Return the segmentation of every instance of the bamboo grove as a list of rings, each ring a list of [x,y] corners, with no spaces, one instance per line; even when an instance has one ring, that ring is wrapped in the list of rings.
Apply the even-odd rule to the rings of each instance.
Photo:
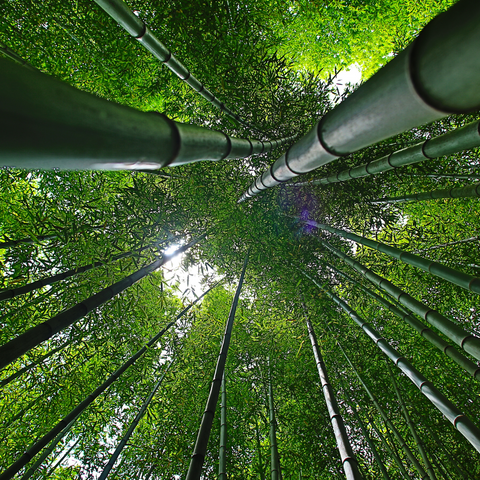
[[[479,6],[476,0],[288,2],[273,1],[105,0],[17,0],[0,4],[0,161],[0,283],[0,479],[41,479],[133,478],[138,479],[477,479],[480,473],[479,199]],[[363,71],[364,84],[339,91],[337,67],[349,67],[355,60]]]

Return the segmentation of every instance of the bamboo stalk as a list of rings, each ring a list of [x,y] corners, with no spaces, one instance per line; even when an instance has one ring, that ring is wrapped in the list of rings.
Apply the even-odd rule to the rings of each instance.
[[[103,470],[98,480],[105,480],[108,476],[116,461],[142,418],[156,393],[161,385],[165,376],[173,363],[173,359],[164,371],[162,375],[141,407],[139,411],[113,453]]]
[[[407,360],[403,357],[383,338],[379,335],[377,331],[348,306],[344,301],[334,294],[326,290],[313,280],[315,284],[321,288],[337,305],[341,307],[386,356],[405,374],[420,391],[453,425],[472,445],[480,453],[480,429],[473,424],[469,418],[465,415],[449,400],[421,373]],[[415,458],[415,465],[418,471],[422,472],[421,477],[426,476],[426,473]]]
[[[419,256],[385,244],[377,241],[373,240],[324,224],[318,223],[312,220],[307,220],[305,224],[324,230],[350,240],[378,251],[403,262],[421,269],[426,272],[439,277],[472,292],[480,294],[480,278],[467,274],[446,266],[434,261],[429,260]]]
[[[225,371],[222,376],[221,393],[221,414],[220,435],[219,458],[219,469],[218,480],[227,480],[226,458],[227,438],[227,431],[226,392],[225,375]]]
[[[51,468],[46,474],[46,478],[49,478],[56,469],[65,459],[76,446],[82,438],[78,438],[74,443]]]
[[[270,462],[271,480],[281,480],[282,478],[279,457],[277,438],[276,431],[277,423],[275,413],[275,409],[273,395],[273,389],[271,376],[270,365],[269,365],[268,388],[269,431],[270,447]]]
[[[432,200],[448,198],[450,199],[457,198],[473,198],[480,197],[480,183],[461,188],[441,189],[426,192],[393,197],[386,197],[370,203],[376,204],[393,203],[399,203],[412,201],[416,202],[428,200]]]
[[[17,473],[54,438],[59,433],[73,420],[77,418],[86,408],[114,382],[131,366],[151,348],[155,345],[165,332],[190,310],[190,308],[194,305],[217,285],[216,284],[195,300],[188,306],[178,314],[174,320],[168,324],[157,334],[148,341],[145,346],[140,349],[133,355],[104,382],[79,404],[47,433],[39,439],[9,467],[0,475],[0,480],[9,480]]]
[[[11,248],[15,246],[26,244],[36,244],[40,242],[56,239],[58,236],[58,234],[51,234],[47,235],[39,235],[34,238],[25,238],[17,240],[11,240],[4,242],[0,242],[0,249],[4,249]]]
[[[327,408],[332,426],[345,475],[347,480],[355,480],[363,478],[358,467],[358,462],[351,446],[343,420],[333,391],[331,387],[325,364],[319,348],[316,336],[311,322],[307,314],[305,305],[303,304],[308,333],[312,346],[314,356]]]
[[[255,427],[256,437],[256,441],[258,456],[258,470],[260,478],[260,480],[265,480],[264,464],[263,461],[261,449],[261,444],[260,440],[258,422],[258,420],[255,416],[255,421],[256,429]]]
[[[179,248],[174,252],[170,254],[163,254],[159,259],[128,276],[59,314],[40,324],[28,330],[0,347],[0,369],[3,368],[14,361],[29,350],[35,347],[76,322],[85,316],[90,312],[102,305],[138,281],[156,270],[176,256],[184,252],[204,238],[206,234],[200,237]]]
[[[226,324],[224,336],[210,390],[203,416],[201,422],[186,478],[186,480],[199,480],[201,476],[201,472],[205,457],[209,438],[220,390],[221,383],[227,357],[236,310],[238,303],[248,261],[248,253],[245,258],[239,281]]]
[[[389,294],[409,310],[418,315],[432,325],[468,353],[478,360],[480,360],[480,338],[477,337],[467,332],[440,313],[415,299],[402,290],[342,252],[325,241],[321,240],[322,245],[336,255],[341,258],[349,265],[369,280],[375,285]]]
[[[119,105],[78,90],[58,80],[36,71],[30,71],[0,57],[0,143],[2,147],[1,166],[42,169],[79,170],[99,169],[108,170],[128,169],[137,170],[153,170],[166,166],[180,165],[203,160],[215,161],[236,158],[246,158],[254,154],[265,153],[290,142],[293,137],[265,141],[233,138],[221,132],[188,124],[177,123],[156,112],[142,112],[129,107]]]
[[[388,155],[361,165],[350,168],[329,176],[305,182],[298,182],[287,185],[294,187],[317,185],[326,185],[334,183],[343,182],[368,176],[378,174],[439,157],[453,154],[480,146],[480,121],[475,121],[465,126],[442,135],[407,148],[396,151]],[[462,178],[462,176],[450,175],[436,175],[422,174],[417,176],[457,178]],[[472,178],[468,176],[464,178]]]
[[[0,52],[4,54],[6,56],[10,58],[24,67],[28,68],[32,70],[38,70],[30,64],[30,63],[25,60],[19,55],[5,44],[2,42],[0,42]]]
[[[326,262],[326,266],[341,275],[358,287],[372,298],[376,300],[395,315],[417,331],[424,339],[437,348],[450,358],[474,378],[480,381],[480,367],[475,363],[460,353],[452,346],[444,340],[437,334],[414,317],[401,308],[394,305],[382,297],[341,271]]]
[[[309,172],[338,158],[420,125],[442,118],[448,114],[477,110],[480,106],[480,91],[478,87],[478,76],[480,72],[480,58],[477,54],[480,34],[477,27],[480,22],[480,5],[477,0],[461,0],[446,12],[433,19],[422,31],[415,41],[338,106],[324,116],[308,133],[292,146],[266,171],[259,177],[240,198],[239,202],[301,174]]]
[[[188,85],[195,91],[227,115],[238,122],[247,127],[257,129],[250,125],[239,116],[228,108],[209,90],[195,77],[191,73],[185,66],[174,57],[169,49],[161,42],[157,38],[140,18],[135,15],[122,0],[95,0],[95,2],[132,36],[137,40],[159,60],[173,72],[177,77]]]

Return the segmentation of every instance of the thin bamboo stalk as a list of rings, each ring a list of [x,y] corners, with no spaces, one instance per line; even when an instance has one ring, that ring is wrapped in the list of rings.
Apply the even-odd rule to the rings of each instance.
[[[465,126],[442,135],[407,148],[396,151],[388,155],[361,165],[344,170],[337,173],[320,179],[316,179],[306,182],[300,182],[288,184],[288,186],[295,187],[317,185],[326,185],[334,183],[343,182],[368,176],[378,174],[443,156],[453,154],[480,146],[480,121],[475,121]],[[443,177],[446,175],[441,175],[419,174],[414,176]],[[451,175],[447,178],[462,178],[462,176]],[[472,178],[468,176],[464,178]]]
[[[472,292],[480,294],[480,278],[467,274],[441,264],[437,262],[426,259],[412,253],[409,253],[395,247],[348,232],[344,230],[332,227],[328,225],[319,223],[309,219],[306,224],[329,232],[350,240],[378,251],[396,259],[439,277]]]
[[[36,68],[34,67],[14,51],[5,44],[2,42],[0,42],[0,51],[1,53],[15,61],[24,67],[28,68],[32,70],[36,70]]]
[[[397,398],[400,404],[403,415],[411,433],[411,434],[415,441],[417,448],[425,466],[428,477],[432,480],[436,480],[436,476],[434,472],[423,445],[420,439],[413,423],[409,414],[406,406],[396,381],[392,369],[387,361],[386,365],[392,381]]]
[[[312,324],[307,314],[305,305],[303,305],[308,332],[311,343],[324,397],[332,426],[345,475],[347,480],[363,479],[358,467],[358,462],[351,446],[343,420],[333,391],[331,387],[323,358],[321,354]]]
[[[470,237],[468,238],[455,241],[448,242],[443,244],[436,245],[429,247],[421,249],[416,250],[412,253],[419,253],[431,250],[433,250],[446,247],[470,242],[479,240],[480,238],[480,237],[476,236],[474,237]]]
[[[480,360],[480,338],[477,337],[467,332],[444,316],[435,310],[430,308],[412,297],[402,290],[342,252],[325,241],[321,240],[322,245],[336,255],[341,258],[349,265],[369,280],[375,285],[389,294],[409,310],[418,315],[432,325],[468,353],[478,360]]]
[[[180,165],[203,160],[215,161],[229,158],[245,158],[255,154],[265,153],[290,142],[293,137],[265,141],[233,138],[221,132],[193,125],[177,123],[156,112],[141,112],[132,108],[112,103],[85,92],[80,91],[58,80],[36,71],[30,71],[0,57],[0,143],[2,147],[2,159],[0,165],[21,168],[76,170],[100,169],[107,170],[129,169],[138,170],[153,170],[166,166]]]
[[[164,371],[160,378],[143,404],[133,421],[116,448],[102,472],[98,480],[105,480],[108,476],[116,461],[142,418],[156,393],[161,385],[165,376],[173,363],[173,359]]]
[[[260,480],[265,480],[264,462],[263,461],[261,447],[260,437],[259,432],[258,420],[255,416],[255,421],[256,429],[255,427],[256,439],[256,443],[258,455],[258,470],[260,478]]]
[[[250,128],[254,128],[227,107],[210,91],[198,79],[194,77],[188,69],[174,57],[170,50],[161,42],[157,38],[140,18],[134,14],[122,0],[95,0],[95,2],[132,36],[137,40],[159,60],[173,72],[177,77],[188,85],[196,92],[222,111],[227,115],[241,124]]]
[[[131,366],[151,348],[155,345],[165,332],[190,310],[191,307],[195,304],[216,286],[216,285],[208,290],[194,301],[177,315],[175,319],[166,326],[157,334],[149,340],[145,346],[140,349],[132,356],[105,381],[84,400],[51,429],[49,432],[39,439],[9,467],[0,475],[0,480],[9,480],[17,473],[55,437],[59,433],[73,420],[77,418],[86,408],[114,382]]]
[[[398,353],[384,338],[379,335],[377,331],[348,306],[344,301],[334,294],[322,288],[319,284],[314,281],[314,283],[334,301],[337,305],[341,307],[386,356],[405,374],[420,391],[452,424],[472,445],[480,453],[480,429],[449,400],[421,373],[407,360]],[[422,478],[427,475],[417,460],[416,467],[419,472],[422,472]]]
[[[218,480],[227,480],[226,458],[227,438],[227,419],[226,404],[227,400],[226,398],[226,394],[225,371],[222,376],[221,393],[221,414],[220,435],[219,458],[219,469]]]
[[[198,238],[181,247],[171,254],[163,254],[159,259],[97,293],[67,310],[32,328],[0,347],[0,369],[11,363],[31,349],[35,347],[76,322],[85,316],[90,312],[102,305],[138,281],[156,270],[176,256],[184,252],[204,238],[206,234]]]
[[[451,345],[444,340],[437,334],[414,317],[401,308],[394,305],[382,297],[352,278],[348,275],[329,264],[325,262],[330,269],[344,277],[363,291],[369,296],[377,301],[420,334],[424,339],[437,348],[450,358],[467,372],[475,379],[480,380],[480,367],[475,363],[458,351]]]
[[[34,238],[26,238],[15,240],[11,240],[3,242],[0,242],[0,249],[4,249],[11,248],[15,246],[26,244],[37,244],[40,242],[56,239],[58,236],[58,234],[51,234],[47,235],[39,235]]]
[[[203,416],[201,422],[186,478],[186,480],[199,480],[201,476],[201,472],[205,457],[209,438],[220,391],[221,383],[227,357],[236,310],[238,303],[248,261],[248,253],[245,258],[239,281],[226,324],[224,336],[210,390]]]
[[[410,173],[403,173],[402,176],[421,177],[433,178],[437,179],[442,178],[447,178],[465,180],[471,180],[480,179],[480,175],[470,174],[439,174],[441,173],[435,174],[426,174],[420,173],[416,174]]]
[[[43,399],[43,395],[40,395],[31,401],[30,401],[28,405],[17,413],[2,426],[3,429],[7,429],[9,427],[15,422],[23,417],[27,411],[29,411],[42,397]]]
[[[412,201],[416,202],[420,201],[442,199],[447,198],[451,199],[456,198],[473,198],[480,197],[480,184],[476,184],[465,187],[446,189],[440,189],[427,192],[406,195],[393,197],[386,197],[376,201],[370,202],[374,204],[395,203],[400,203]]]
[[[68,456],[75,447],[76,447],[80,440],[80,438],[78,438],[74,443],[73,445],[68,448],[68,449],[62,456],[50,469],[46,474],[46,478],[48,478],[51,476],[58,466],[60,466],[63,462]]]
[[[277,423],[275,414],[275,410],[273,394],[273,390],[270,367],[269,365],[268,390],[269,429],[270,449],[270,462],[271,480],[282,480],[278,448],[277,437],[276,433]]]
[[[461,0],[446,12],[433,19],[422,31],[415,41],[338,106],[328,113],[302,138],[287,150],[269,169],[259,176],[239,200],[240,203],[267,188],[275,186],[296,176],[309,172],[342,156],[349,154],[394,135],[453,113],[477,110],[480,106],[480,92],[478,88],[478,76],[480,72],[480,59],[477,54],[480,33],[477,28],[480,21],[480,5],[477,0]]]

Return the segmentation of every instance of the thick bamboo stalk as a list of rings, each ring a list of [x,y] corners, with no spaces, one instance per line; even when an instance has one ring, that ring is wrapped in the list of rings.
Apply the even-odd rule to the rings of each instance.
[[[133,421],[116,448],[102,472],[98,480],[105,480],[113,467],[120,454],[126,445],[141,419],[142,419],[153,398],[161,385],[166,374],[174,361],[172,360],[164,371],[160,378],[143,404]]]
[[[467,332],[463,329],[435,310],[430,308],[412,297],[402,290],[383,278],[331,245],[327,242],[322,240],[321,242],[326,248],[339,257],[378,287],[385,291],[413,313],[418,315],[432,325],[468,353],[478,360],[480,360],[480,339],[474,335]]]
[[[474,293],[480,294],[480,278],[467,274],[446,266],[434,261],[429,260],[419,256],[368,238],[336,228],[310,220],[304,223],[318,228],[348,239],[360,244],[376,250],[396,259],[439,277]]]
[[[252,184],[239,200],[241,202],[267,188],[275,186],[303,173],[309,172],[341,156],[349,154],[394,135],[443,117],[450,113],[457,113],[476,110],[480,107],[480,91],[478,87],[478,77],[480,73],[480,58],[477,54],[480,37],[480,3],[476,0],[461,0],[446,12],[433,19],[422,31],[412,44],[339,105],[326,115],[302,138],[295,144]]]
[[[333,391],[330,384],[324,361],[319,348],[314,330],[306,311],[306,307],[303,306],[305,313],[307,328],[312,347],[315,360],[327,408],[334,433],[344,472],[347,480],[355,480],[363,478],[359,470],[357,460],[350,443],[344,423]]]
[[[480,121],[475,121],[463,127],[407,148],[396,151],[388,155],[361,165],[344,170],[330,176],[305,182],[300,182],[287,184],[294,187],[317,185],[324,185],[347,181],[381,173],[440,157],[453,154],[480,146]],[[421,174],[416,176],[441,177],[445,175],[425,175]],[[451,176],[457,178],[463,176]]]
[[[224,336],[217,362],[215,371],[206,405],[199,429],[197,437],[186,478],[186,480],[199,480],[201,476],[201,472],[205,457],[209,438],[220,391],[220,389],[230,342],[233,324],[248,261],[248,253],[245,258],[239,281],[226,324]]]
[[[436,480],[436,476],[434,472],[425,450],[423,444],[420,439],[413,423],[400,391],[396,382],[394,374],[388,362],[386,364],[391,378],[397,398],[400,404],[403,415],[413,438],[416,444],[419,453],[422,459],[425,466],[428,477],[432,480]]]
[[[224,372],[222,377],[221,392],[221,414],[220,435],[219,458],[219,469],[218,480],[227,480],[226,458],[227,438],[227,422],[226,401],[227,403],[226,395],[226,391],[225,374]]]
[[[121,26],[132,36],[137,40],[159,60],[173,72],[177,77],[188,85],[195,91],[227,115],[241,124],[250,128],[254,128],[233,112],[228,108],[210,91],[196,78],[191,73],[185,66],[174,57],[169,49],[161,42],[157,38],[141,19],[132,12],[122,0],[94,0],[102,8]]]
[[[166,331],[188,312],[190,308],[216,286],[216,285],[204,293],[178,314],[174,320],[168,324],[157,334],[148,341],[145,346],[140,349],[133,355],[119,368],[111,375],[84,400],[79,404],[47,433],[35,442],[31,447],[0,475],[0,480],[9,480],[17,473],[73,420],[77,418],[86,408],[114,382],[131,366],[152,347],[153,347]]]
[[[379,335],[377,331],[348,306],[344,301],[334,294],[320,287],[337,305],[341,307],[375,344],[410,380],[420,391],[452,424],[472,445],[480,453],[480,429],[449,400],[421,373],[407,360],[398,353],[384,338]],[[417,460],[415,465],[418,471],[422,473],[422,477],[427,475]]]
[[[224,133],[193,125],[177,123],[156,112],[141,112],[132,108],[116,104],[78,90],[58,80],[36,71],[30,71],[0,57],[0,144],[2,148],[0,166],[41,169],[80,170],[98,169],[111,170],[125,169],[142,170],[153,170],[166,166],[179,165],[204,160],[214,161],[233,158],[244,158],[269,151],[291,141],[292,137],[266,141],[233,138]]]
[[[480,367],[475,363],[456,350],[456,349],[444,340],[437,334],[426,326],[421,322],[401,308],[394,305],[382,297],[341,271],[326,262],[327,266],[335,272],[341,275],[359,288],[372,298],[376,300],[395,315],[417,331],[424,339],[437,348],[450,358],[474,378],[480,381]]]
[[[273,389],[270,369],[269,371],[268,384],[269,428],[270,450],[270,464],[271,480],[282,480],[279,456],[277,439],[276,430],[277,426],[273,394]]]
[[[184,252],[204,238],[206,234],[198,238],[181,247],[171,254],[164,254],[157,260],[83,301],[42,323],[28,330],[0,347],[0,369],[11,363],[31,349],[73,324],[85,316],[90,312],[102,305],[138,281],[156,270],[176,256]]]
[[[480,197],[480,182],[479,184],[467,186],[468,187],[445,189],[440,189],[427,192],[406,195],[393,197],[386,197],[370,203],[376,204],[391,203],[399,203],[412,201],[416,202],[420,201],[440,199],[449,198],[449,199],[458,198],[473,198]]]
[[[38,289],[44,286],[49,285],[92,269],[105,265],[107,262],[106,260],[103,261],[99,261],[73,269],[71,269],[65,272],[44,278],[20,287],[0,291],[0,301],[12,298]],[[153,245],[149,245],[141,248],[111,257],[108,262],[114,262],[120,259],[128,257],[151,247]]]

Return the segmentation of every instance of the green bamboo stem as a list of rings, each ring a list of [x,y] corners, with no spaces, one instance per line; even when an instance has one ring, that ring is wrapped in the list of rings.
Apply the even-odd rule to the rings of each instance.
[[[480,91],[478,87],[478,76],[480,72],[480,58],[477,54],[480,34],[477,27],[480,22],[480,4],[475,0],[461,0],[446,12],[433,19],[422,31],[415,41],[345,100],[321,119],[308,133],[292,146],[272,166],[256,179],[238,201],[242,202],[267,188],[276,186],[301,174],[309,172],[338,158],[420,125],[431,122],[452,113],[477,110],[480,106]]]
[[[351,233],[341,229],[335,228],[325,224],[318,223],[312,220],[307,220],[306,224],[329,232],[350,240],[378,251],[396,259],[439,277],[472,292],[480,294],[480,278],[467,274],[433,261],[428,260],[412,253],[409,253],[395,247]]]
[[[156,270],[176,256],[184,252],[204,238],[206,234],[198,238],[181,247],[171,254],[164,254],[154,262],[142,268],[96,294],[42,323],[28,330],[0,347],[0,369],[3,368],[14,361],[29,350],[35,347],[76,322],[126,289],[138,281]]]
[[[258,460],[258,468],[260,479],[261,480],[265,480],[264,464],[263,461],[261,449],[260,435],[259,434],[258,420],[255,416],[256,444],[257,444]]]
[[[177,77],[188,85],[195,91],[227,115],[241,124],[250,128],[253,128],[238,115],[233,112],[217,99],[213,93],[209,90],[196,78],[191,73],[187,68],[174,57],[169,49],[161,42],[157,38],[140,18],[135,15],[122,0],[96,0],[94,1],[133,37],[137,40],[159,60],[173,72]]]
[[[0,166],[23,168],[73,170],[101,169],[106,170],[130,169],[137,170],[153,170],[166,166],[180,165],[203,160],[215,161],[236,158],[246,158],[251,155],[268,152],[291,141],[293,137],[262,141],[235,138],[221,132],[193,125],[177,123],[156,112],[143,112],[99,98],[39,72],[28,70],[10,61],[0,58],[0,142],[2,146],[2,160]]]
[[[391,203],[399,203],[412,201],[416,202],[420,201],[442,199],[447,198],[451,199],[456,198],[473,198],[480,197],[480,184],[476,184],[465,187],[446,189],[440,189],[427,192],[406,195],[394,197],[386,197],[370,203],[376,204]]]
[[[190,308],[215,287],[216,285],[204,293],[178,314],[174,320],[168,324],[157,334],[148,341],[145,346],[140,349],[133,355],[104,382],[79,404],[47,433],[39,439],[9,467],[0,475],[0,480],[9,480],[17,473],[73,420],[77,418],[86,408],[127,370],[131,366],[151,348],[155,345],[165,332],[190,310]]]
[[[227,480],[226,465],[227,432],[226,397],[226,391],[225,374],[224,372],[222,377],[221,392],[221,414],[220,435],[219,458],[219,469],[218,480]]]
[[[81,439],[79,437],[74,443],[62,456],[50,469],[46,474],[46,478],[48,478],[51,476],[58,466],[62,465],[61,464],[65,459],[71,452],[74,449]]]
[[[39,235],[34,238],[27,238],[16,240],[11,240],[3,242],[0,242],[0,249],[5,249],[14,247],[19,245],[28,244],[37,244],[41,242],[56,239],[58,236],[58,234],[51,234],[47,235]]]
[[[321,354],[312,324],[307,314],[305,305],[303,305],[308,332],[312,347],[315,360],[330,420],[334,433],[340,457],[345,474],[347,480],[363,479],[358,467],[358,462],[351,446],[343,420],[333,391],[331,387],[323,358]]]
[[[425,174],[421,173],[417,174],[409,173],[402,173],[402,176],[423,177],[439,179],[437,178],[445,178],[465,180],[471,180],[480,179],[480,175],[472,174],[469,175],[465,174]]]
[[[11,59],[23,66],[32,70],[38,70],[30,64],[14,51],[5,44],[2,42],[0,42],[0,52]]]
[[[355,285],[372,298],[377,301],[412,328],[431,344],[441,351],[450,358],[474,378],[480,381],[480,368],[478,365],[458,351],[451,345],[444,340],[437,334],[421,322],[401,308],[394,305],[385,299],[346,274],[329,264],[325,262],[330,269],[339,274]]]
[[[480,146],[480,121],[475,121],[463,127],[434,138],[404,149],[399,150],[375,160],[361,165],[344,170],[332,175],[319,179],[314,179],[310,181],[293,183],[287,185],[295,187],[317,185],[326,185],[334,183],[343,182],[368,176],[383,173],[395,169],[429,160],[443,156],[450,155]],[[463,176],[457,176],[420,174],[415,176],[439,177],[454,178],[462,178]],[[469,175],[464,178],[471,178]]]
[[[17,413],[2,426],[3,429],[7,429],[9,427],[18,420],[24,416],[26,412],[30,410],[42,397],[43,399],[43,395],[40,395],[31,401],[30,401],[28,405]]]
[[[277,439],[276,430],[277,424],[276,420],[273,393],[273,389],[271,377],[271,373],[269,370],[268,384],[269,428],[270,450],[270,462],[271,480],[282,480],[279,456]]]
[[[465,415],[449,400],[421,373],[394,349],[389,344],[384,338],[379,335],[377,331],[348,306],[344,301],[334,294],[322,288],[318,283],[314,282],[324,292],[339,306],[347,313],[350,317],[375,344],[412,382],[420,391],[452,424],[472,445],[480,453],[480,429],[473,424],[469,418]],[[423,478],[426,474],[421,466],[416,459],[414,463]]]
[[[143,417],[152,400],[162,383],[164,378],[173,363],[173,359],[164,371],[157,383],[155,385],[150,394],[144,402],[139,411],[113,453],[103,470],[98,480],[105,480],[108,476],[116,461],[123,450],[138,424]]]
[[[197,437],[186,478],[186,480],[199,480],[201,476],[201,472],[205,457],[209,438],[220,391],[220,389],[230,342],[233,324],[248,261],[248,253],[245,258],[239,281],[226,324],[224,336],[217,362],[215,371],[206,405],[199,429]]]
[[[104,265],[109,262],[113,262],[123,258],[126,258],[153,246],[149,245],[138,249],[134,250],[117,255],[108,260],[99,261],[73,269],[71,269],[65,272],[44,278],[17,288],[9,289],[0,291],[0,301],[16,297],[16,296],[31,292],[44,286],[49,285],[84,272]]]
[[[396,381],[392,370],[390,366],[387,361],[386,365],[392,381],[397,398],[400,404],[403,415],[413,438],[416,444],[417,448],[425,466],[428,477],[432,480],[436,480],[436,476],[434,472],[425,450],[409,414],[406,406]]]
[[[25,473],[21,478],[21,480],[28,480],[36,471],[43,463],[53,451],[58,444],[67,434],[71,429],[75,422],[76,422],[77,418],[74,418],[50,443],[47,448],[45,448],[42,454],[38,459]]]
[[[369,280],[375,285],[389,294],[409,310],[418,315],[432,325],[468,353],[478,360],[480,360],[480,338],[470,334],[438,312],[415,299],[402,290],[342,252],[325,241],[321,240],[322,245],[342,259],[349,265]]]

